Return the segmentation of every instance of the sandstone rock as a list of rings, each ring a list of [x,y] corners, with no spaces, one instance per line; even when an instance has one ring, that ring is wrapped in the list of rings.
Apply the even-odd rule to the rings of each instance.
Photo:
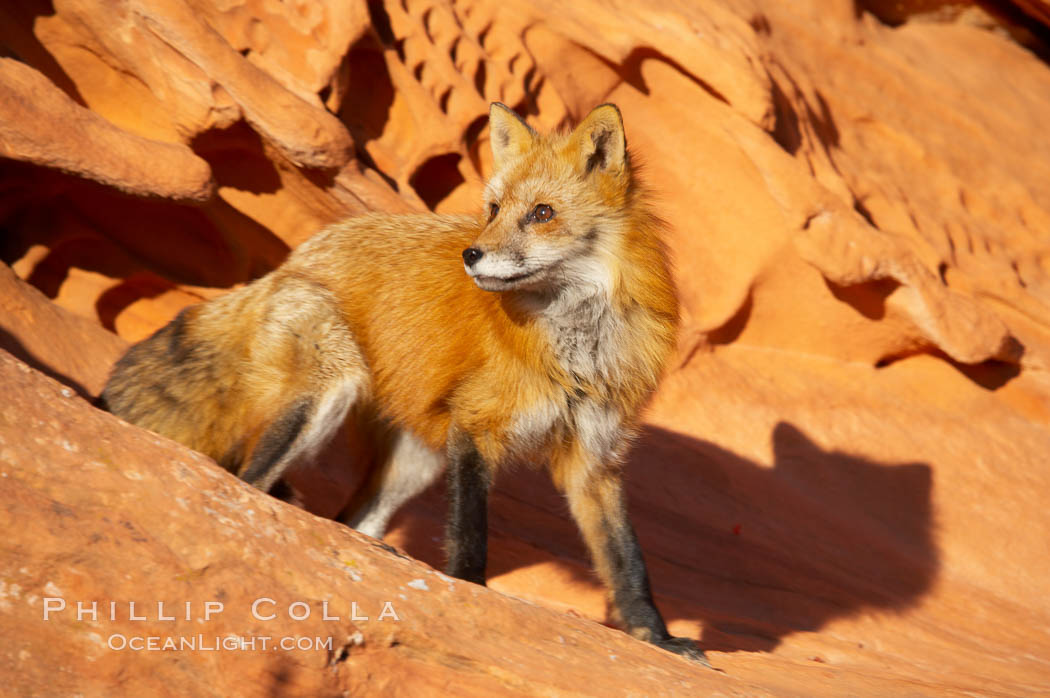
[[[206,288],[228,288],[262,274],[283,260],[288,248],[270,232],[217,198],[197,206],[157,199],[131,198],[101,185],[50,170],[16,162],[0,161],[0,179],[3,183],[0,206],[6,212],[5,233],[0,239],[0,255],[17,273],[67,309],[90,318],[112,330],[129,328],[134,339],[166,322],[182,306],[207,296]],[[135,317],[139,310],[169,292],[184,299],[180,306],[155,306],[164,312]]]
[[[224,38],[229,45],[304,101],[320,106],[322,91],[328,94],[327,108],[338,111],[338,100],[346,96],[344,61],[348,49],[371,29],[366,3],[350,2],[332,4],[304,3],[289,5],[247,0],[218,4],[206,1],[190,0],[187,4]],[[350,95],[356,99],[365,97]]]
[[[1023,11],[1044,25],[1050,27],[1050,4],[1042,0],[1013,0],[1012,4],[1016,5]]]
[[[822,211],[807,221],[804,232],[795,238],[796,246],[802,258],[816,267],[830,284],[834,284],[833,292],[839,298],[855,304],[862,313],[885,314],[887,306],[895,306],[911,320],[915,331],[913,336],[900,336],[901,348],[877,358],[876,363],[921,349],[939,349],[958,362],[974,365],[992,359],[1018,363],[1024,349],[995,314],[975,303],[967,296],[944,287],[898,239],[881,234],[869,226]],[[866,284],[874,297],[866,298],[848,290]],[[878,296],[884,296],[882,308],[878,306]]]
[[[0,43],[68,96],[40,113],[96,114],[118,130],[194,152],[212,171],[218,194],[202,204],[128,197],[83,178],[105,168],[100,163],[63,173],[25,162],[0,161],[0,258],[57,304],[133,340],[148,334],[184,306],[254,279],[329,220],[370,210],[475,210],[489,162],[485,115],[489,101],[505,101],[542,129],[565,126],[602,100],[621,106],[630,145],[669,229],[685,317],[681,352],[629,465],[631,503],[658,597],[674,632],[698,638],[727,675],[716,685],[725,693],[793,695],[1046,694],[1049,617],[1045,492],[1050,428],[1050,260],[1045,247],[1050,221],[1050,80],[1039,2],[1015,2],[1032,16],[1023,37],[1001,3],[827,0],[620,4],[468,1],[273,5],[251,1],[110,3],[20,0],[0,7]],[[479,692],[687,693],[716,686],[691,673],[689,685],[634,683],[604,665],[608,654],[571,655],[567,674],[524,679],[536,646],[474,614],[458,625],[454,595],[440,598],[438,622],[394,646],[368,636],[362,672],[296,670],[326,663],[315,658],[273,669],[274,680],[292,675],[285,692],[392,688],[383,671],[411,677],[411,693],[432,692],[469,669]],[[491,587],[591,621],[606,621],[605,601],[563,505],[541,473],[506,473],[492,499]],[[35,299],[30,322],[2,322],[20,356],[86,394],[96,390],[118,346]],[[352,547],[355,536],[246,492],[244,501],[275,524],[264,553],[314,571],[306,530]],[[58,415],[104,430],[105,442],[81,432],[80,453],[100,442],[138,464],[143,500],[174,487],[155,467],[158,447],[136,430],[107,431],[105,416],[72,408]],[[337,442],[317,467],[294,477],[305,507],[332,516],[358,484]],[[438,566],[444,505],[439,487],[402,512],[388,540]],[[232,533],[230,547],[210,549],[223,563],[193,599],[244,580],[279,576],[287,599],[328,582],[286,581]],[[143,542],[113,527],[79,570],[124,558],[99,584],[123,591],[163,554],[119,558]],[[174,671],[164,660],[102,654],[90,679],[120,675],[138,685]],[[130,506],[104,478],[96,500],[61,483],[47,497],[78,503],[77,527],[101,506]],[[185,500],[236,520],[215,497],[242,497],[240,485],[222,476]],[[181,508],[168,534],[202,532],[205,516]],[[242,689],[228,674],[259,676],[261,659],[216,678],[221,694]],[[493,632],[504,664],[475,658]],[[186,673],[214,670],[222,662],[194,656]],[[67,634],[49,639],[48,652],[73,652]],[[33,453],[23,427],[5,447]],[[211,468],[169,445],[171,458]],[[471,650],[440,650],[445,636]],[[279,546],[278,523],[297,537]],[[402,569],[377,557],[374,570]]]
[[[72,80],[79,97],[114,123],[142,135],[165,134],[164,140],[187,141],[209,129],[229,127],[243,117],[293,162],[311,167],[337,168],[346,163],[353,147],[344,127],[317,104],[309,104],[283,87],[270,75],[239,54],[202,16],[183,0],[154,0],[121,2],[116,5],[85,0],[67,0],[58,4],[57,12],[41,20],[31,29],[47,44],[55,46],[53,62],[47,68]],[[25,2],[27,15],[37,11],[32,2]],[[121,94],[134,94],[138,101],[120,100]],[[338,27],[355,31],[344,22],[335,22]]]
[[[278,44],[297,54],[295,34],[332,38],[335,56],[322,59],[319,50],[302,52],[303,77],[314,84],[330,71],[335,85],[340,73],[329,64],[340,61],[344,45],[367,28],[362,3],[339,4],[311,14],[271,12],[266,27],[247,21],[257,31],[246,39],[238,29],[236,7],[226,3],[224,11],[197,11],[181,2],[108,3],[60,2],[56,9],[34,0],[20,0],[0,8],[0,43],[42,72],[73,99],[128,132],[159,141],[189,145],[212,166],[222,200],[209,202],[205,215],[241,248],[269,246],[256,239],[263,221],[268,234],[298,241],[321,225],[347,214],[367,211],[359,198],[376,198],[368,181],[351,171],[338,186],[333,182],[339,170],[350,162],[354,145],[345,127],[324,109],[318,96],[306,99],[300,83],[287,86],[256,65],[257,57],[281,52]],[[190,276],[179,281],[207,285],[214,283]],[[248,55],[243,57],[230,45],[225,35]]]
[[[91,111],[76,104],[36,70],[11,59],[0,59],[0,156],[42,165],[97,181],[130,194],[177,199],[204,201],[213,194],[214,184],[208,164],[185,145],[153,141],[121,130]]]
[[[894,25],[903,23],[914,18],[927,21],[950,21],[956,19],[961,14],[976,7],[977,3],[973,0],[859,0],[858,6],[871,12],[877,16],[883,21]]]
[[[1000,31],[1021,43],[1041,52],[1045,52],[1046,27],[1050,27],[1050,6],[1042,0],[1008,0],[996,3],[970,0],[859,0],[858,7],[865,9],[889,24],[896,25],[909,21],[932,22],[958,22]]]
[[[0,348],[71,387],[83,397],[91,398],[101,392],[109,373],[109,369],[128,347],[126,343],[94,322],[75,315],[52,303],[36,289],[20,279],[5,265],[0,264]]]
[[[271,75],[243,58],[212,28],[200,19],[191,6],[179,0],[148,0],[129,3],[128,10],[135,23],[162,40],[173,50],[199,68],[238,104],[246,121],[296,165],[319,168],[339,169],[350,159],[353,145],[348,133],[339,121],[318,105],[311,105],[281,87]],[[102,16],[104,7],[89,2],[79,15],[83,20],[90,16]]]

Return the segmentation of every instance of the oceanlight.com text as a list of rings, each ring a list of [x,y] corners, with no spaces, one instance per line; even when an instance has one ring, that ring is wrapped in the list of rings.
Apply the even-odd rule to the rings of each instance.
[[[332,637],[280,636],[209,636],[202,634],[187,636],[146,636],[115,633],[108,636],[107,643],[109,649],[117,651],[198,651],[202,652],[225,651],[309,651],[322,650],[331,651],[335,645]]]

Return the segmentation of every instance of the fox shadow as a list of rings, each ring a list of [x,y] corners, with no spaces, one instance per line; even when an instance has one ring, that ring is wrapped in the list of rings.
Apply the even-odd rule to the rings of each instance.
[[[656,601],[669,623],[682,618],[703,623],[702,649],[715,651],[769,651],[792,633],[818,630],[831,620],[874,610],[900,612],[916,604],[933,583],[939,566],[931,504],[932,470],[926,463],[880,463],[839,451],[826,451],[795,427],[782,421],[772,432],[774,466],[763,466],[704,440],[648,425],[633,449],[626,471],[630,513],[645,555]],[[541,468],[500,474],[490,502],[489,578],[537,563],[559,562],[581,581],[599,584],[591,572],[588,555],[566,505]],[[409,505],[393,522],[406,552],[440,568],[443,564],[440,540],[445,503],[440,483]]]

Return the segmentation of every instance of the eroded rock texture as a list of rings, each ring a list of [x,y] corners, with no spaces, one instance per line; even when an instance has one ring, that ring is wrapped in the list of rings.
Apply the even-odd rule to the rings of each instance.
[[[25,693],[105,692],[115,682],[140,695],[180,676],[194,695],[333,694],[346,689],[441,693],[447,681],[477,693],[876,695],[1044,695],[1050,688],[1050,520],[1043,501],[1050,486],[1050,187],[1048,5],[1043,2],[776,0],[614,3],[501,0],[271,3],[254,0],[12,0],[0,8],[0,258],[14,271],[0,273],[0,348],[72,388],[68,393],[12,358],[0,358],[7,403],[0,410],[0,463],[7,539],[0,547],[0,671]],[[695,668],[578,618],[606,621],[604,601],[563,504],[540,473],[508,473],[492,503],[491,588],[565,613],[551,613],[446,581],[330,524],[245,489],[193,454],[104,416],[76,397],[95,395],[124,343],[146,336],[186,306],[258,277],[329,220],[370,211],[472,210],[490,167],[485,114],[494,99],[513,106],[541,130],[568,126],[599,102],[614,101],[624,113],[629,142],[670,228],[685,319],[681,350],[630,463],[631,505],[658,599],[674,633],[697,637],[724,675]],[[218,593],[243,601],[256,587],[315,603],[404,593],[412,613],[396,633],[377,623],[339,629],[348,638],[336,657],[212,653],[118,654],[97,645],[113,627],[40,623],[47,584],[93,600],[161,593],[199,601]],[[438,566],[444,502],[439,487],[398,516],[388,541]],[[328,466],[300,476],[310,509],[330,516],[354,484]],[[441,590],[418,602],[401,577]],[[369,569],[348,583],[344,557]]]

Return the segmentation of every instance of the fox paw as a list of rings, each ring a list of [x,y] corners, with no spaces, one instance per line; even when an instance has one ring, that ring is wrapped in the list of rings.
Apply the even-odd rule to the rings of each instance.
[[[712,668],[704,652],[697,646],[695,641],[686,637],[670,637],[653,643],[666,650],[682,656],[686,658],[697,662],[704,666]]]

